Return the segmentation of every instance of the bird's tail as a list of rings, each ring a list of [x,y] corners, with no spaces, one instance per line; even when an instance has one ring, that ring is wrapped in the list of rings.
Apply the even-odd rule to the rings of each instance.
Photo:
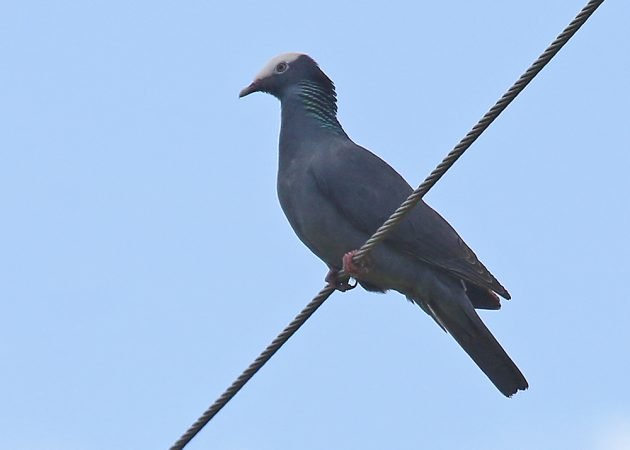
[[[426,303],[413,300],[418,304],[435,319],[438,324],[454,337],[459,344],[493,383],[508,398],[519,390],[524,390],[528,388],[528,384],[524,376],[482,321],[475,311],[472,305],[455,302],[444,304],[445,302]]]

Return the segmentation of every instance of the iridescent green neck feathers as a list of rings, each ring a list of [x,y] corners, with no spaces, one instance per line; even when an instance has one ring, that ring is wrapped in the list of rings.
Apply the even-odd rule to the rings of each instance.
[[[340,134],[346,135],[336,117],[337,112],[336,95],[334,87],[326,88],[315,82],[305,80],[300,82],[298,94],[306,113],[317,121],[323,128],[327,128]]]

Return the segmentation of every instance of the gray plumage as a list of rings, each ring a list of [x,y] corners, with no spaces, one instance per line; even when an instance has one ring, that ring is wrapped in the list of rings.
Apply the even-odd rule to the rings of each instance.
[[[280,100],[282,111],[277,188],[281,206],[293,229],[304,244],[333,270],[341,269],[343,255],[361,246],[369,237],[412,192],[412,188],[392,167],[371,152],[356,144],[347,136],[337,119],[336,95],[333,83],[310,57],[296,52],[277,56],[269,62],[251,85],[241,91],[241,97],[257,91],[270,93]],[[475,309],[500,309],[499,296],[510,299],[509,293],[484,266],[451,226],[437,212],[421,201],[372,253],[370,268],[356,280],[368,291],[396,290],[418,305],[455,339],[504,395],[509,396],[528,387],[527,381],[478,316]]]

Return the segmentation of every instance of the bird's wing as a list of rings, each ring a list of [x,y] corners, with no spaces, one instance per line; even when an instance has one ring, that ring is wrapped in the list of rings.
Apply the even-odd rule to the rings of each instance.
[[[371,234],[396,210],[412,191],[408,183],[390,166],[374,154],[350,141],[346,144],[333,146],[312,160],[310,169],[322,194],[328,198],[348,221],[362,231]],[[386,242],[397,249],[436,267],[443,269],[466,281],[491,290],[506,298],[511,298],[505,289],[478,259],[474,253],[459,236],[446,220],[422,200],[394,230],[387,237]]]

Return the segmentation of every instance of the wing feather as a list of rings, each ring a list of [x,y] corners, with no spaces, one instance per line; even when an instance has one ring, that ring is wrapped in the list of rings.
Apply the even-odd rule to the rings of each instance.
[[[350,142],[345,145],[331,147],[324,158],[320,157],[314,159],[311,170],[319,189],[354,226],[371,235],[399,206],[412,192],[411,186],[387,163],[369,151]],[[445,219],[424,202],[420,202],[386,239],[387,244],[420,260],[433,266],[449,272],[466,281],[491,290],[505,298],[510,298],[509,293],[488,270]]]

